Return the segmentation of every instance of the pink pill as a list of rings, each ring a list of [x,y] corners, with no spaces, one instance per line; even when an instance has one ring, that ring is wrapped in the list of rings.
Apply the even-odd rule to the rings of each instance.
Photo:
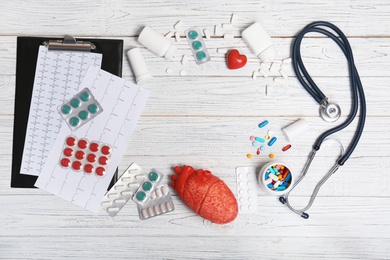
[[[250,136],[250,141],[255,141],[255,136]]]

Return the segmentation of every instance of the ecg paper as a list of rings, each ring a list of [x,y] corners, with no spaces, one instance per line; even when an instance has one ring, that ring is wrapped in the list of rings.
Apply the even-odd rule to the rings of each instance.
[[[100,207],[100,202],[107,191],[107,188],[119,164],[128,142],[131,134],[135,128],[146,101],[149,91],[102,70],[96,67],[90,66],[81,85],[84,87],[88,87],[103,108],[103,112],[81,128],[73,131],[63,122],[57,138],[35,185],[40,188],[82,207],[94,212],[97,212]],[[91,141],[99,141],[107,144],[112,147],[112,155],[109,162],[105,176],[100,177],[95,174],[86,174],[81,171],[75,171],[71,169],[62,168],[59,163],[60,158],[64,141],[70,134],[74,135],[78,138],[85,138]]]
[[[80,84],[90,64],[101,67],[102,54],[97,53],[74,51],[48,51],[47,47],[40,45],[38,56],[28,122],[20,173],[38,176],[40,173],[52,146],[57,136],[63,121],[62,117],[58,112],[57,107],[75,95],[79,90]]]

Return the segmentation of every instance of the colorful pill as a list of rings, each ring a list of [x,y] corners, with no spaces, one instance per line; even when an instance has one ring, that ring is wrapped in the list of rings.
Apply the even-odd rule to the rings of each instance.
[[[95,143],[92,143],[90,146],[90,150],[93,152],[97,152],[99,149],[99,144]]]
[[[252,158],[252,154],[247,154],[247,158]]]
[[[71,126],[75,126],[79,125],[80,121],[79,118],[75,117],[71,117],[69,121],[69,123]]]
[[[105,145],[106,146],[103,146],[101,150],[104,155],[107,155],[111,153],[111,148],[109,146]]]
[[[265,120],[258,125],[260,127],[258,128],[263,128],[264,127],[269,123],[268,120]]]
[[[73,137],[68,137],[66,141],[67,145],[72,146],[74,146],[76,141],[77,140]]]
[[[266,140],[269,140],[270,138],[269,134],[268,136],[267,134],[265,137]]]
[[[266,147],[265,146],[261,146],[260,149],[261,151],[265,151],[266,149]]]
[[[89,96],[88,92],[83,92],[80,94],[80,98],[83,102],[87,102],[90,98],[90,94]]]
[[[272,158],[270,159],[274,158],[274,154],[272,152],[270,155],[269,153],[269,158]]]
[[[268,146],[272,146],[277,140],[277,138],[276,137],[272,137],[270,141],[268,142]]]
[[[89,118],[89,113],[87,111],[83,110],[78,114],[78,115],[80,119],[85,120]]]
[[[73,108],[78,108],[80,105],[80,100],[76,98],[72,99],[70,103]]]
[[[261,151],[259,147],[256,152],[257,156],[258,154],[259,156]]]
[[[86,154],[82,151],[77,151],[75,155],[76,158],[80,160],[84,159],[85,155]]]
[[[136,199],[139,201],[144,201],[146,197],[146,193],[145,193],[141,191],[139,191],[136,195]]]
[[[273,184],[269,183],[271,184],[267,184],[267,187],[271,189],[272,187],[273,189]]]
[[[64,150],[63,154],[68,157],[72,156],[73,154],[73,150],[71,148],[68,148],[64,149]]]
[[[291,144],[289,144],[285,146],[282,148],[282,151],[286,151],[291,148]]]
[[[83,139],[81,139],[78,143],[78,147],[82,149],[85,149],[87,147],[88,143],[88,141]]]
[[[288,174],[285,179],[286,182],[289,182],[291,179],[291,173],[288,173]]]
[[[256,141],[253,141],[252,144],[252,146],[256,147],[260,145],[260,142]]]
[[[88,111],[93,114],[94,114],[99,111],[99,107],[95,104],[92,104],[88,106]]]
[[[105,173],[105,169],[102,167],[97,167],[96,171],[95,171],[98,176],[103,176]]]
[[[102,165],[107,165],[108,162],[108,158],[105,156],[101,156],[99,159],[99,163]]]
[[[142,188],[146,191],[150,191],[151,190],[153,186],[151,182],[144,182],[142,186]]]
[[[250,141],[255,141],[255,136],[250,136]]]
[[[84,171],[87,173],[91,173],[94,169],[94,168],[92,164],[88,164],[84,166]]]
[[[279,186],[275,189],[278,191],[284,191],[286,188],[286,186]]]
[[[75,170],[80,170],[82,165],[81,162],[77,161],[76,161],[72,163],[72,168]]]
[[[149,173],[149,180],[153,182],[157,181],[159,177],[159,176],[156,172],[153,172]]]
[[[255,140],[259,142],[263,143],[266,141],[264,139],[259,137],[255,137]]]
[[[61,160],[61,165],[66,168],[70,166],[70,160],[67,158],[65,158]]]
[[[71,112],[72,108],[68,105],[63,105],[61,109],[62,113],[67,115],[68,114]]]
[[[88,162],[91,162],[92,163],[96,161],[96,155],[94,154],[88,154],[87,158]]]

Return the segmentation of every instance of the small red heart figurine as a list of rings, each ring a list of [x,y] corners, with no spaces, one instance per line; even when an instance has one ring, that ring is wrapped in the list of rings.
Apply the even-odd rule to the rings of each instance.
[[[227,64],[229,69],[238,69],[244,67],[247,62],[247,57],[244,55],[242,55],[235,49],[228,51],[227,60]]]

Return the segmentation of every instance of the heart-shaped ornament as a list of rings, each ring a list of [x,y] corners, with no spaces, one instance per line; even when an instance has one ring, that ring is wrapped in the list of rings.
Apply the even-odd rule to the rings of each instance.
[[[227,59],[227,65],[229,69],[238,69],[244,67],[247,62],[247,57],[244,55],[240,54],[238,50],[234,49],[228,52]]]

